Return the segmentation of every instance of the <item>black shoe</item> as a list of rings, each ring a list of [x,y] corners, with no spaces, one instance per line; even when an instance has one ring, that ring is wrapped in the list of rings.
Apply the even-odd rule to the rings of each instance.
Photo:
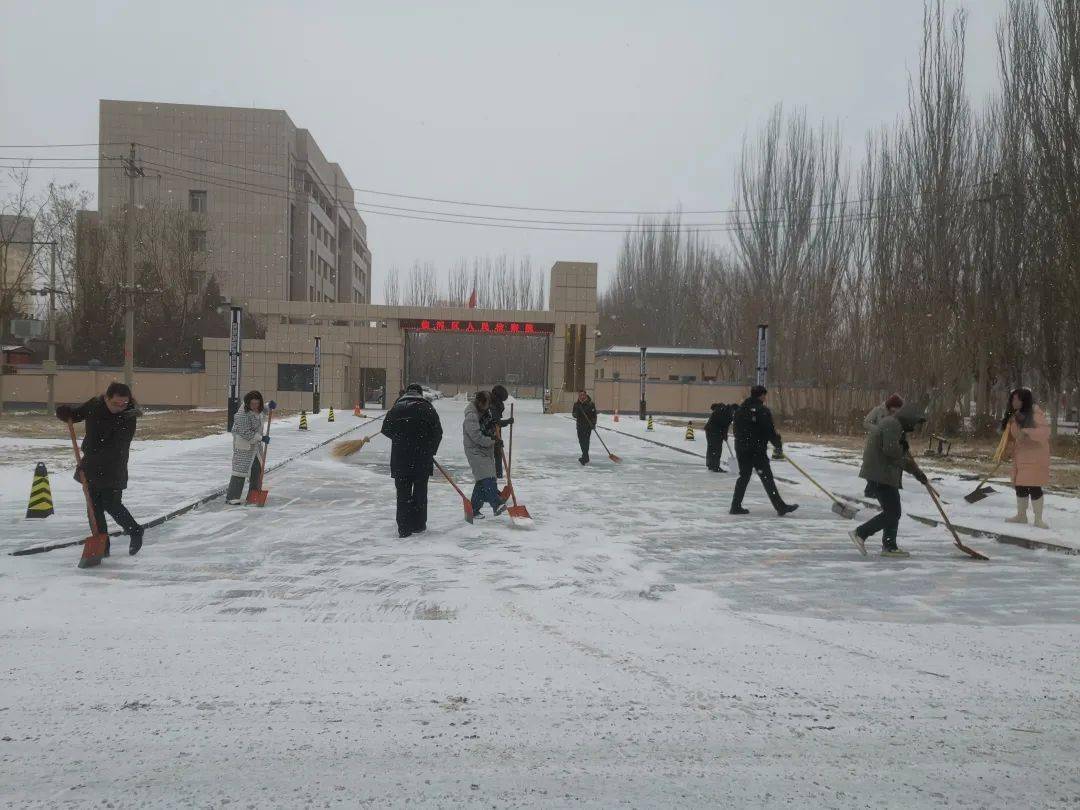
[[[475,511],[473,515],[474,520],[479,519],[483,519],[487,518],[485,514],[479,511]]]
[[[142,527],[138,527],[129,533],[130,538],[129,543],[129,555],[133,556],[139,553],[143,544],[144,529]]]
[[[421,526],[419,527],[415,527],[411,530],[413,534],[418,534],[426,532],[426,526]]]
[[[583,456],[578,459],[580,464],[583,466],[588,464],[590,460],[588,456]]]
[[[708,466],[708,470],[712,472],[719,472],[721,471],[720,467],[714,467],[710,466],[709,468]]]
[[[399,538],[403,539],[412,536],[412,530],[399,528],[398,532]]]
[[[798,509],[798,504],[785,504],[776,510],[779,516],[783,516],[793,512]]]
[[[109,557],[111,548],[111,538],[107,536],[105,543],[105,547],[103,557]]]
[[[507,509],[507,505],[505,501],[501,501],[494,509],[494,515],[498,516],[504,513]]]
[[[729,514],[736,515],[746,515],[750,513],[749,510],[744,508],[740,506],[732,506],[730,509]]]

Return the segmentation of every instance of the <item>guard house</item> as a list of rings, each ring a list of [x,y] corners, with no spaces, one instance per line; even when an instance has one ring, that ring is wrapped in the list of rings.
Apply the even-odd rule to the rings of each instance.
[[[647,380],[656,382],[709,383],[734,380],[738,378],[737,366],[739,359],[738,353],[726,349],[704,348],[647,347]],[[640,377],[640,347],[615,345],[596,351],[595,380],[618,380],[637,381]]]
[[[374,389],[384,408],[410,380],[406,360],[410,333],[425,332],[520,335],[546,354],[545,407],[554,412],[570,411],[578,390],[592,390],[597,313],[597,264],[559,261],[551,269],[547,310],[500,310],[459,307],[421,307],[249,299],[232,300],[266,325],[264,339],[242,339],[241,390],[258,389],[285,409],[311,408],[315,338],[320,338],[320,399],[322,407],[351,408],[356,402],[370,401]],[[204,338],[207,404],[220,404],[226,401],[230,360],[228,338]]]

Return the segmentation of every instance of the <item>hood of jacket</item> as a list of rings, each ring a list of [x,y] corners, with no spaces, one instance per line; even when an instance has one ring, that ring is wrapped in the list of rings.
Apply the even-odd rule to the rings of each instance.
[[[915,430],[919,424],[926,421],[925,413],[921,405],[915,402],[904,404],[894,415],[900,423],[905,432],[911,432]]]

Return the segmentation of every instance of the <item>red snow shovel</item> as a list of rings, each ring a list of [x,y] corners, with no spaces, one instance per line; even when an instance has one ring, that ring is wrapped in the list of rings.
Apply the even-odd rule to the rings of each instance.
[[[513,525],[518,528],[532,528],[534,524],[530,514],[524,505],[519,505],[516,498],[516,494],[512,482],[511,471],[514,423],[510,424],[510,453],[509,458],[503,453],[503,460],[507,476],[507,485],[500,494],[505,502],[508,491],[513,504],[508,510]],[[513,404],[511,404],[511,417],[513,420]]]
[[[246,501],[246,504],[262,507],[265,505],[268,495],[268,490],[265,489],[266,455],[268,452],[268,442],[261,457],[260,478],[260,489],[249,489]],[[271,400],[267,405],[269,412],[267,424],[267,428],[265,436],[269,437],[271,424],[272,424],[273,413],[277,406],[275,401]]]
[[[73,421],[67,420],[75,457],[77,474],[81,483],[86,503],[91,535],[83,541],[82,555],[78,564],[78,568],[87,568],[99,565],[105,555],[109,540],[108,534],[101,531],[98,525],[93,507],[85,472],[82,467],[82,460],[74,428]]]
[[[438,461],[433,458],[433,464],[453,487],[462,500],[466,521],[471,524],[474,522],[474,514],[470,499],[464,493]]]

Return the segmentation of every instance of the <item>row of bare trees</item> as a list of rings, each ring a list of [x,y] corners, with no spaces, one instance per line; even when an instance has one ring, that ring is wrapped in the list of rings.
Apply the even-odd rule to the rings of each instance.
[[[533,267],[529,257],[514,261],[505,255],[457,261],[443,277],[432,263],[415,264],[403,279],[397,268],[389,270],[384,285],[384,301],[390,306],[467,306],[475,292],[477,307],[488,309],[515,310],[543,310],[546,304],[544,274]],[[521,385],[542,385],[546,369],[545,343],[541,338],[505,335],[480,335],[418,334],[410,339],[408,365],[411,379],[434,385],[442,383],[466,383],[477,386],[506,382],[508,375],[515,375]]]
[[[893,126],[868,135],[860,164],[851,166],[835,129],[809,125],[805,113],[776,109],[761,133],[745,142],[736,178],[736,198],[727,240],[715,244],[676,215],[652,229],[626,234],[614,281],[601,299],[601,329],[612,342],[721,345],[753,359],[756,324],[771,324],[770,379],[833,388],[856,386],[931,393],[932,415],[974,411],[977,425],[988,426],[1009,387],[1025,383],[1038,391],[1056,421],[1063,396],[1074,401],[1080,377],[1080,4],[1070,0],[1012,0],[998,28],[1001,88],[988,103],[973,109],[964,84],[965,17],[961,11],[947,18],[938,2],[927,6],[918,71],[911,81],[907,114]],[[742,363],[748,376],[754,363]]]

